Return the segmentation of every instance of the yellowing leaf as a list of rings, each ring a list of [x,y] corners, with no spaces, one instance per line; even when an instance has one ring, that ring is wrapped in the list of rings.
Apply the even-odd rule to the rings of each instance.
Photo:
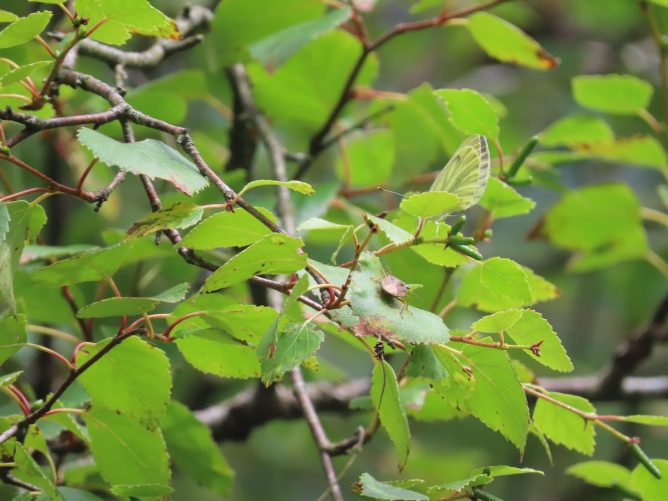
[[[668,168],[668,158],[664,149],[659,141],[652,137],[639,135],[626,138],[622,138],[609,142],[597,142],[589,144],[575,145],[573,149],[580,152],[614,162],[627,163],[635,166],[665,170]]]
[[[532,68],[545,70],[554,68],[559,61],[547,52],[533,39],[514,25],[494,15],[484,12],[478,12],[470,17],[467,25],[474,39],[488,55],[503,62],[513,63]]]

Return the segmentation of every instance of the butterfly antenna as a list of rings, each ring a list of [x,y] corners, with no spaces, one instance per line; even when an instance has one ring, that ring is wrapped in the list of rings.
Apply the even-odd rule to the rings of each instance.
[[[406,197],[405,196],[405,195],[379,186],[378,189],[378,190],[396,195],[402,198]]]

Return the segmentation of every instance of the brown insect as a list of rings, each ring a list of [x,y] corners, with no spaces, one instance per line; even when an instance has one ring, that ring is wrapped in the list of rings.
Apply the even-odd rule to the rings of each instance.
[[[408,308],[408,304],[405,300],[401,299],[408,294],[410,290],[409,286],[398,278],[392,275],[386,275],[378,281],[382,291],[388,296],[395,298],[401,302],[403,306],[400,314],[403,315],[404,311]]]

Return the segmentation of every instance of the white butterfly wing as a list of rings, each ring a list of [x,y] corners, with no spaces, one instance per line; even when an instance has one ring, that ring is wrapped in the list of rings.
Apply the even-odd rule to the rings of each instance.
[[[446,191],[458,196],[463,200],[457,210],[464,210],[477,203],[484,193],[490,173],[490,159],[488,146],[485,137],[480,135],[475,135],[467,138],[458,148],[432,184],[430,191]]]

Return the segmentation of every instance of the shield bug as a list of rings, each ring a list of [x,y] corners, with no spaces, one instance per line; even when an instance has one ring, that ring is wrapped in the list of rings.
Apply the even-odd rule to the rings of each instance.
[[[401,299],[408,294],[410,290],[409,286],[398,278],[388,274],[379,280],[379,282],[381,289],[387,296],[395,298],[400,301],[403,305],[401,312],[401,315],[408,308],[408,304],[405,300]]]

